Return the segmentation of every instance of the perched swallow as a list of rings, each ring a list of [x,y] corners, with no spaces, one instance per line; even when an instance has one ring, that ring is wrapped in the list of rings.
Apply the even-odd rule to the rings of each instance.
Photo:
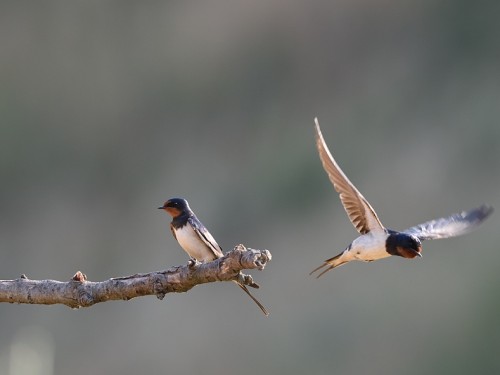
[[[202,262],[209,262],[222,257],[223,253],[221,248],[207,229],[196,216],[185,199],[179,198],[171,198],[164,205],[158,208],[164,210],[170,214],[173,218],[170,224],[170,228],[174,237],[180,245],[192,259]],[[250,293],[246,286],[235,280],[234,281],[260,308],[266,316],[269,314],[265,307]]]
[[[370,204],[350,181],[333,158],[323,138],[317,118],[315,118],[316,142],[322,164],[337,192],[352,224],[361,235],[352,242],[342,253],[325,261],[322,265],[311,272],[311,274],[327,266],[317,277],[319,277],[334,268],[354,260],[364,261],[368,262],[388,257],[394,255],[409,258],[421,257],[422,241],[426,240],[453,237],[465,234],[480,224],[493,212],[493,208],[485,205],[471,210],[423,223],[400,232],[385,228]]]

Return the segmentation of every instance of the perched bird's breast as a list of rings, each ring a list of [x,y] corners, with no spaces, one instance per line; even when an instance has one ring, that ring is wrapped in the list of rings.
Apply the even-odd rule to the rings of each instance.
[[[371,261],[380,259],[388,257],[391,255],[386,250],[386,241],[388,234],[382,231],[378,232],[371,232],[367,234],[360,236],[354,240],[349,251],[356,259],[364,261]]]
[[[182,248],[187,252],[189,256],[203,262],[215,260],[216,258],[213,253],[207,246],[200,238],[191,225],[187,224],[183,226],[175,229],[176,238]]]

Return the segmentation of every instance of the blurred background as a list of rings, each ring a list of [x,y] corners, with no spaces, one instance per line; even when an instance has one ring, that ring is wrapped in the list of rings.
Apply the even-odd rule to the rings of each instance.
[[[443,374],[496,373],[500,372],[499,273],[500,96],[499,3],[483,1],[296,1],[236,2],[231,1],[99,2],[98,1],[0,2],[0,279],[13,279],[24,273],[31,279],[68,280],[79,269],[93,281],[185,264],[187,257],[169,233],[169,217],[156,208],[170,197],[183,196],[226,251],[239,244],[272,251],[273,259],[264,272],[251,272],[262,288],[254,293],[272,311],[269,319],[231,282],[198,286],[188,293],[99,304],[88,309],[72,310],[63,306],[0,305],[0,374],[233,374],[276,373],[299,374]],[[307,274],[325,259],[335,255],[357,236],[321,166],[314,144],[313,118],[318,115],[326,141],[340,165],[376,209],[384,225],[399,230],[487,202],[498,210],[479,230],[464,237],[424,243],[424,258],[411,261],[396,257],[370,264],[352,263],[317,280]]]

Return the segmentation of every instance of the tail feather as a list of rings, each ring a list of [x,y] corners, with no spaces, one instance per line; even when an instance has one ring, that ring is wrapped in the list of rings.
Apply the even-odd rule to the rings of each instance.
[[[241,284],[237,281],[233,280],[251,299],[255,302],[266,316],[270,315],[269,314],[269,313],[263,305],[251,294],[245,285]]]
[[[340,258],[344,255],[344,251],[336,256],[328,259],[324,261],[324,263],[309,273],[311,275],[315,272],[325,267],[330,266],[324,270],[315,277],[318,278],[327,272],[348,262],[350,260],[344,260]]]

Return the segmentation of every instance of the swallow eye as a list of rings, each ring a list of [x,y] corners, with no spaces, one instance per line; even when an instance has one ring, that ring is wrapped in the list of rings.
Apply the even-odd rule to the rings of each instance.
[[[165,206],[173,208],[178,208],[178,202],[174,201],[170,201],[166,203]]]

